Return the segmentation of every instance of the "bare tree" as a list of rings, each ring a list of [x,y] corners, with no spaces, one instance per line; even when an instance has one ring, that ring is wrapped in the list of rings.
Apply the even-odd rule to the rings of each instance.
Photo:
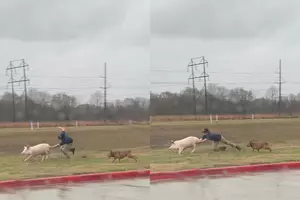
[[[89,100],[89,104],[93,105],[97,107],[100,107],[102,104],[103,100],[103,96],[101,92],[100,91],[96,91],[96,92],[92,94]]]
[[[30,89],[29,89],[28,93],[28,97],[33,101],[38,104],[43,105],[49,105],[51,103],[52,95],[47,92],[42,91],[38,91],[37,89],[32,88]]]
[[[273,101],[276,100],[277,96],[278,98],[278,92],[279,94],[277,87],[273,86],[271,86],[271,87],[267,89],[266,94],[266,98]]]

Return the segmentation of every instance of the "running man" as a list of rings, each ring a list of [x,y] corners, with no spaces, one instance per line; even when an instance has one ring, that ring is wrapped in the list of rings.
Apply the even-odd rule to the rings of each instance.
[[[74,156],[75,152],[75,148],[72,147],[73,143],[73,139],[69,136],[68,136],[63,127],[57,127],[61,129],[61,132],[59,136],[58,137],[58,138],[61,142],[53,147],[57,147],[60,146],[60,149],[64,155],[68,158],[70,158],[70,156],[68,154],[69,151],[73,153]]]
[[[213,142],[213,150],[217,151],[217,149],[219,142],[223,143],[232,147],[235,148],[240,151],[241,149],[241,147],[236,144],[231,142],[226,139],[225,139],[223,135],[218,133],[211,133],[209,129],[208,128],[204,128],[202,132],[204,134],[200,140],[201,140],[200,143],[204,142],[208,140],[209,140]]]

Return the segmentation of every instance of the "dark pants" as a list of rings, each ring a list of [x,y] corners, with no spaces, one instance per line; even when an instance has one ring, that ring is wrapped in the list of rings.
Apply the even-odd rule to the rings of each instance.
[[[239,148],[237,147],[239,146],[234,143],[226,139],[222,136],[220,141],[213,141],[213,149],[216,150],[217,150],[219,142],[223,143],[224,144],[228,145],[234,148]]]
[[[60,149],[64,155],[68,158],[70,157],[68,154],[69,151],[71,151],[72,147],[73,144],[71,143],[67,144],[65,144],[60,146]]]

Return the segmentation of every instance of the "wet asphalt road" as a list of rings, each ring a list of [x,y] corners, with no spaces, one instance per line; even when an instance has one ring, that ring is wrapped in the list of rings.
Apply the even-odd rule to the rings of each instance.
[[[300,171],[289,171],[287,172],[268,173],[245,176],[215,179],[204,179],[186,182],[171,182],[160,184],[151,185],[151,199],[160,200],[170,199],[175,200],[250,200],[300,200]]]
[[[300,171],[285,171],[287,172],[265,173],[253,175],[247,175],[227,178],[213,179],[202,179],[184,182],[168,182],[150,185],[148,179],[128,180],[113,182],[83,184],[74,186],[64,187],[60,186],[55,188],[35,190],[31,191],[27,190],[18,191],[11,194],[0,194],[0,200],[75,200],[163,200],[224,200],[264,200],[268,199],[273,200],[300,200],[300,194],[299,190],[300,186]]]
[[[24,190],[18,191],[12,194],[0,194],[0,200],[141,200],[139,199],[147,200],[149,197],[149,192],[150,184],[148,179],[139,179],[135,180],[126,180],[114,182],[97,183],[85,184],[78,185],[71,187],[59,187],[47,189],[29,190]]]

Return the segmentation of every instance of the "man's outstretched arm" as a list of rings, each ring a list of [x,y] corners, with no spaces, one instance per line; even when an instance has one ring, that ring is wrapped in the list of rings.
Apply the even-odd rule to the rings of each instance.
[[[206,139],[200,138],[200,139],[199,143],[202,143],[208,140],[205,138]]]
[[[65,128],[63,127],[58,126],[60,127],[57,128],[61,129],[62,132],[65,131]]]

